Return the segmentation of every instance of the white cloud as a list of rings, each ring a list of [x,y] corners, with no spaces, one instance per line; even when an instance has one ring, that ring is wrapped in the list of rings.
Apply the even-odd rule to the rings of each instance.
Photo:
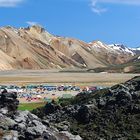
[[[119,4],[133,5],[140,5],[140,0],[91,0],[92,2],[96,2],[95,1],[99,3],[106,3]]]
[[[140,6],[140,0],[90,0],[91,2],[91,8],[94,13],[100,14],[107,11],[107,9],[105,8],[101,8],[101,4],[109,3],[107,4],[111,3],[109,4],[120,4],[127,5]]]
[[[91,8],[93,12],[99,14],[100,15],[102,13],[107,11],[107,9],[106,8],[102,8],[99,6],[97,4],[98,1],[96,0],[92,0],[91,3]]]
[[[99,16],[102,12],[103,13],[107,11],[107,9],[103,8],[92,7],[92,11],[95,13],[99,14]]]
[[[30,26],[39,25],[37,22],[31,21],[27,21],[26,23]]]
[[[91,3],[91,8],[93,12],[99,15],[102,13],[106,12],[108,10],[105,8],[101,8],[98,4],[98,0],[92,0]]]
[[[25,0],[0,0],[0,7],[15,7],[24,1]]]

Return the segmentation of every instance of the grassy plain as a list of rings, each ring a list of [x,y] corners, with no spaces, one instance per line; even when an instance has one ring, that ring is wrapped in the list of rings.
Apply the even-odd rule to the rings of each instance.
[[[15,84],[19,85],[34,84],[39,84],[46,83],[59,85],[64,84],[74,84],[84,86],[88,85],[103,86],[110,86],[114,85],[118,83],[121,83],[130,79],[136,76],[140,75],[140,74],[132,74],[114,73],[99,73],[77,72],[60,72],[56,70],[16,70],[14,71],[1,71],[0,74],[0,84]]]

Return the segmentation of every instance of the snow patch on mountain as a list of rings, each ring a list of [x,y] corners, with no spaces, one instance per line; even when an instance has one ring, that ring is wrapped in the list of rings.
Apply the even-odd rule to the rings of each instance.
[[[123,53],[127,53],[133,56],[135,55],[135,52],[131,49],[121,44],[110,44],[112,45],[107,45],[110,47],[115,50]]]
[[[138,51],[140,51],[140,48],[131,48],[131,50]]]
[[[97,52],[102,52],[103,50],[103,49],[108,52],[112,52],[113,51],[114,53],[114,49],[113,49],[107,45],[103,43],[100,41],[95,41],[91,43],[88,44],[91,46],[92,50],[95,50]]]
[[[128,54],[132,56],[136,55],[135,51],[130,48],[129,48],[122,44],[114,44],[108,45],[103,43],[99,41],[95,41],[91,43],[89,43],[89,44],[94,51],[98,52],[102,52],[104,50],[111,53],[120,54]]]

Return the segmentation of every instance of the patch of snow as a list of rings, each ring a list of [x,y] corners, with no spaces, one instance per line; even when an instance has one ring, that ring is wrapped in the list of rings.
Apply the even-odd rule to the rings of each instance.
[[[18,30],[15,29],[14,31],[17,35],[19,33]]]
[[[107,72],[99,72],[103,74],[109,73]]]
[[[71,55],[73,56],[77,53],[75,52]]]
[[[98,41],[97,40],[97,44],[101,45],[99,46],[104,46],[104,44],[102,42]]]
[[[49,44],[52,40],[53,39],[49,39],[48,43],[49,41]]]
[[[85,67],[87,67],[87,65],[85,64],[82,65]]]
[[[112,45],[107,45],[110,47],[115,50],[119,51],[123,53],[127,53],[132,55],[133,56],[136,54],[132,51],[134,50],[130,50],[132,49],[126,47],[126,46],[119,44],[110,44]]]
[[[109,46],[105,44],[101,43],[103,42],[98,41],[94,43],[93,43],[91,47],[92,48],[96,51],[99,52],[103,51],[103,49],[104,49],[109,52],[115,52],[115,50]]]
[[[140,48],[131,48],[131,50],[138,51],[140,51]]]
[[[49,64],[54,65],[56,65],[52,62]]]
[[[7,40],[8,36],[7,35],[4,36]]]
[[[62,69],[62,67],[58,65],[57,66],[56,64],[57,68]]]
[[[137,51],[140,51],[140,48],[129,48],[126,46],[122,44],[113,44],[107,45],[99,41],[94,41],[96,42],[90,42],[89,44],[91,47],[90,48],[97,52],[102,52],[103,50],[103,49],[109,52],[117,54],[128,54],[132,56],[135,56],[137,53]]]
[[[90,51],[93,50],[89,47],[86,48]]]

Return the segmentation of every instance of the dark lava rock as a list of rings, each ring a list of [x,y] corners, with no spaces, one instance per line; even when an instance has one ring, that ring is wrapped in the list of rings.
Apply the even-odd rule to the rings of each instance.
[[[47,105],[42,109],[38,109],[33,112],[37,115],[43,114],[42,118],[49,120],[50,124],[55,126],[58,125],[61,130],[63,129],[63,124],[60,123],[67,121],[69,125],[66,126],[67,130],[74,134],[79,135],[85,140],[134,140],[140,138],[140,77],[136,77],[124,83],[116,85],[110,88],[101,90],[93,93],[82,93],[77,95],[74,99],[60,101],[62,105],[66,104],[66,105],[56,110],[56,104]]]
[[[51,103],[47,103],[49,104],[46,104],[45,109],[45,114],[49,114],[53,113],[58,110],[60,110],[61,107],[59,105]]]
[[[28,111],[17,111],[18,106],[19,102],[17,99],[17,94],[15,93],[9,93],[5,90],[1,93],[0,94],[0,140],[81,140],[81,137],[77,135],[73,135],[66,130],[68,129],[63,129],[63,132],[59,132],[58,129],[55,128],[50,125],[49,121],[45,120],[42,120],[35,115]],[[50,105],[45,107],[50,110],[49,114],[50,113],[54,113],[54,111],[58,109],[58,106],[54,106],[50,104]],[[51,108],[52,110],[52,112],[51,112]]]
[[[17,110],[19,103],[20,102],[16,99],[17,97],[17,93],[8,93],[7,90],[5,90],[1,93],[0,94],[0,108],[7,108],[8,112],[7,113],[11,114],[15,112]]]
[[[80,109],[79,109],[77,114],[76,115],[76,120],[79,122],[84,123],[88,123],[90,120],[90,112],[88,107],[86,106],[81,106]]]

